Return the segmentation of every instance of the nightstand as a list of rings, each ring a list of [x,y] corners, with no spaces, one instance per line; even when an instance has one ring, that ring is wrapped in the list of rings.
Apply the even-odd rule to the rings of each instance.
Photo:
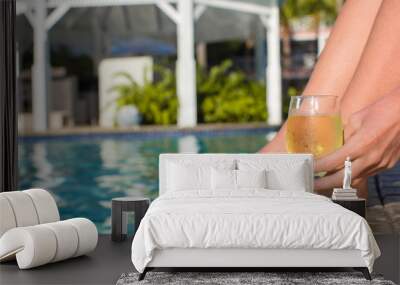
[[[359,199],[349,200],[331,200],[335,203],[340,205],[345,208],[358,214],[364,218],[366,217],[366,201],[365,199],[357,198]]]
[[[128,215],[134,212],[135,222],[135,228],[134,233],[135,233],[150,204],[150,200],[148,198],[134,197],[124,197],[120,198],[113,198],[112,201],[112,241],[116,241],[120,242],[126,239],[128,234]]]

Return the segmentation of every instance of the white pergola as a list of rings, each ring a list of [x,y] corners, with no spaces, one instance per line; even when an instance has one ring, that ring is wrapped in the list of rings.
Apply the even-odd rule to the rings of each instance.
[[[257,15],[266,29],[267,47],[267,65],[266,74],[268,121],[269,125],[276,125],[282,123],[281,74],[280,56],[279,9],[277,0],[270,0],[267,5],[254,3],[242,0],[109,0],[17,0],[17,14],[24,14],[32,25],[34,33],[33,97],[33,125],[35,131],[45,131],[48,127],[47,89],[48,75],[48,49],[47,40],[49,31],[71,8],[143,5],[155,5],[169,17],[177,25],[177,90],[179,102],[178,127],[194,127],[197,123],[196,74],[196,63],[194,53],[194,24],[202,15],[208,7],[218,8]]]

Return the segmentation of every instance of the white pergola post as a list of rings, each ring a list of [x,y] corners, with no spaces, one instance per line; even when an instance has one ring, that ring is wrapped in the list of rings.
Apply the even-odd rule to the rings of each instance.
[[[47,106],[48,90],[47,86],[48,66],[47,67],[48,59],[47,36],[46,20],[47,16],[47,2],[42,0],[37,0],[32,3],[34,10],[33,19],[34,28],[33,26],[34,36],[34,60],[32,82],[33,98],[32,96],[33,106],[33,129],[36,131],[45,131],[48,127],[48,110]]]
[[[282,123],[282,103],[281,84],[282,80],[281,76],[281,72],[280,41],[280,29],[279,8],[277,3],[271,9],[269,20],[269,32],[267,32],[267,44],[268,42],[267,51],[268,63],[266,75],[267,77],[267,93],[268,111],[269,115],[268,122],[271,125],[278,125]]]
[[[194,127],[197,123],[197,110],[196,87],[196,64],[194,56],[194,7],[193,0],[178,0],[177,6],[179,14],[179,20],[177,23],[177,43],[178,47],[177,52],[178,56],[177,63],[177,92],[179,100],[178,125],[180,127]]]
[[[260,17],[266,29],[267,47],[267,58],[266,77],[267,93],[268,125],[278,125],[282,123],[282,105],[281,82],[280,44],[280,38],[279,9],[278,4],[275,3],[275,5],[270,7],[270,12],[268,17],[262,16]]]

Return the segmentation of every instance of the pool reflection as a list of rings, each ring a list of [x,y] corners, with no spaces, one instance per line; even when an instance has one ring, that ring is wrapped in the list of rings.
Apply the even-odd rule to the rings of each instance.
[[[65,219],[79,216],[91,219],[96,225],[100,233],[110,233],[111,198],[125,196],[142,196],[154,199],[158,194],[158,158],[160,153],[170,153],[183,152],[187,153],[206,152],[256,152],[260,145],[266,144],[265,133],[255,133],[231,133],[195,135],[191,134],[178,136],[147,136],[137,137],[123,136],[115,137],[111,136],[99,137],[36,139],[32,141],[19,141],[19,153],[20,189],[25,189],[37,187],[44,188],[53,193],[57,200],[60,210],[61,217]]]

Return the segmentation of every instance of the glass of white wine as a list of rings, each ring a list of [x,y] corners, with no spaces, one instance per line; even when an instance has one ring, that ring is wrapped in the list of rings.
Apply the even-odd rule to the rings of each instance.
[[[343,145],[343,128],[340,115],[338,97],[329,95],[316,95],[314,96],[292,96],[290,101],[289,112],[286,135],[286,145],[288,153],[310,153],[314,155],[314,158],[319,158],[333,152]]]

